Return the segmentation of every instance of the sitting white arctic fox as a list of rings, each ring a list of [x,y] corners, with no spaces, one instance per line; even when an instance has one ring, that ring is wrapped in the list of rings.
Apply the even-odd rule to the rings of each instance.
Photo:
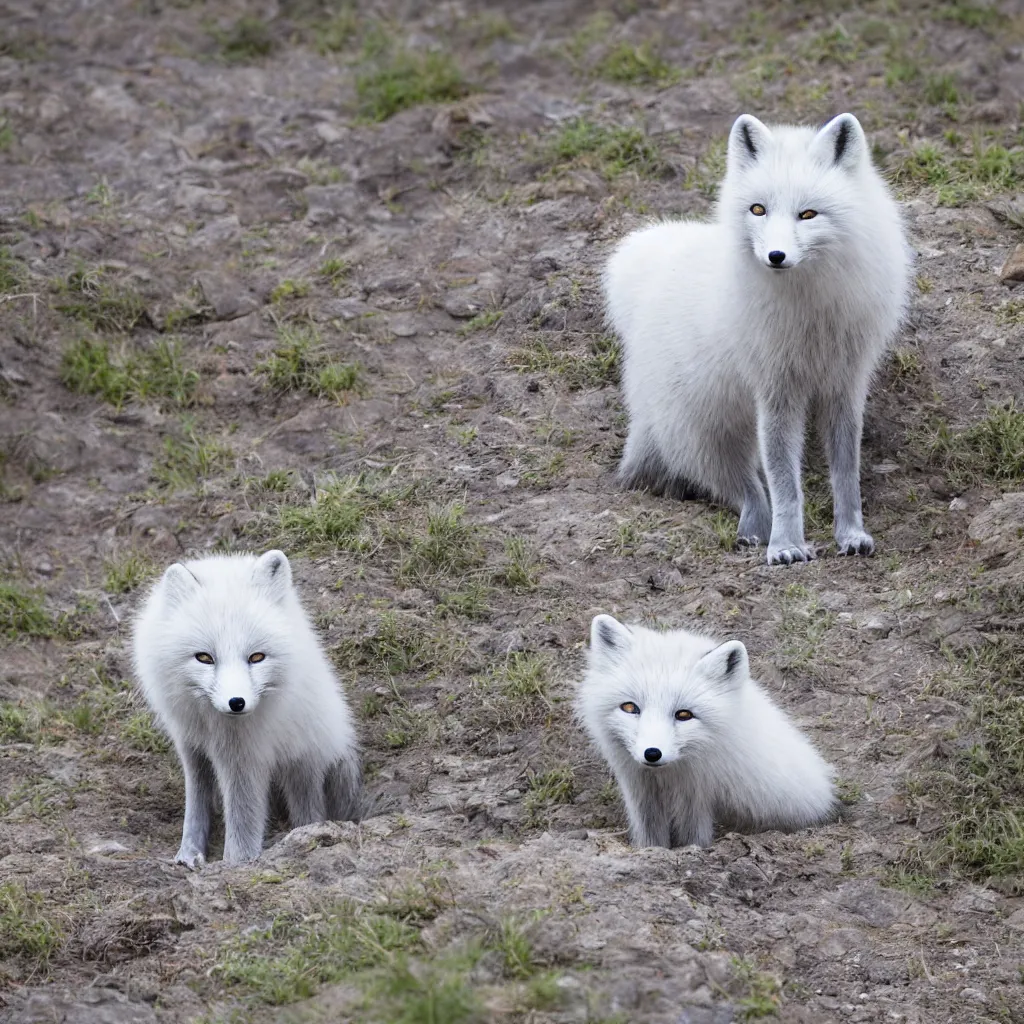
[[[603,275],[607,313],[623,344],[623,392],[631,423],[618,475],[623,484],[681,498],[705,494],[739,511],[738,542],[747,545],[767,544],[767,562],[785,564],[813,559],[816,549],[805,540],[800,474],[806,423],[816,422],[830,465],[835,514],[835,538],[839,554],[872,554],[875,544],[863,525],[859,473],[863,413],[871,375],[905,314],[912,254],[904,238],[899,210],[872,161],[868,143],[856,117],[843,113],[820,129],[766,126],[747,114],[737,119],[729,136],[726,174],[712,222],[668,221],[634,231],[618,245]]]
[[[625,626],[609,615],[598,615],[592,622],[588,670],[579,689],[576,706],[582,724],[608,762],[622,791],[634,846],[710,846],[715,822],[741,832],[792,831],[833,820],[839,811],[830,767],[750,675],[746,649],[738,640],[721,643],[681,630],[663,633],[635,625]]]
[[[185,820],[177,861],[193,869],[205,862],[214,804],[220,791],[225,819],[224,861],[234,863],[254,860],[261,852],[272,787],[283,794],[292,827],[319,821],[356,818],[359,811],[361,788],[358,744],[346,699],[295,592],[287,556],[275,550],[258,557],[251,555],[215,556],[171,565],[153,588],[136,622],[133,643],[134,663],[143,694],[179,754],[185,778]]]

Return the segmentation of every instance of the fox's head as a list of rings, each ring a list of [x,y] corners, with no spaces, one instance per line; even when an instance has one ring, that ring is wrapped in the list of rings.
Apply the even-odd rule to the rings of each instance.
[[[285,605],[293,598],[290,562],[282,551],[272,550],[257,558],[213,558],[188,564],[175,563],[166,570],[160,582],[167,625],[163,651],[169,677],[184,686],[189,697],[210,702],[218,711],[230,716],[245,716],[256,710],[263,696],[280,685],[285,677],[284,666],[292,648]]]
[[[750,677],[746,648],[737,640],[716,645],[714,641],[684,633],[661,633],[641,627],[627,627],[609,615],[598,615],[592,622],[589,658],[591,673],[601,682],[590,688],[586,698],[589,714],[599,716],[605,734],[613,736],[638,764],[654,769],[700,753],[701,747],[712,742],[720,724],[728,718],[739,691]]]
[[[865,192],[858,178],[871,171],[870,153],[862,127],[855,116],[844,112],[816,132],[808,127],[768,127],[752,115],[740,115],[731,129],[728,143],[726,176],[722,184],[719,203],[720,215],[737,228],[757,263],[775,272],[789,269],[829,252],[840,252],[852,232],[865,229]]]

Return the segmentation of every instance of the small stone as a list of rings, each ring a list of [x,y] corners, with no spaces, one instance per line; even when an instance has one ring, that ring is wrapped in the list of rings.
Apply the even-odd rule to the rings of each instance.
[[[952,499],[949,505],[949,510],[955,512],[959,512],[968,510],[968,504],[962,497],[957,497]]]
[[[978,1004],[983,1004],[987,1003],[986,997],[979,989],[971,988],[966,988],[960,991],[959,996],[962,1001]]]
[[[329,144],[340,142],[345,137],[345,132],[334,125],[326,122],[321,122],[315,126],[315,131],[319,138]]]
[[[447,294],[443,304],[444,310],[451,316],[457,319],[470,319],[482,311],[482,305],[462,291],[458,291]]]
[[[892,462],[884,462],[871,467],[872,472],[879,475],[887,475],[899,471],[900,467],[899,464]]]
[[[418,332],[416,324],[413,318],[407,314],[400,314],[391,318],[389,328],[392,334],[400,338],[407,338],[415,336]]]
[[[241,284],[228,276],[206,271],[197,274],[197,282],[207,302],[212,306],[217,319],[223,321],[238,319],[256,310],[259,304],[256,298]]]
[[[106,841],[94,845],[87,850],[88,854],[95,856],[110,856],[122,853],[130,852],[129,848],[118,842],[114,841]]]
[[[586,840],[588,837],[588,831],[585,829],[575,829],[562,834],[565,839],[578,840]]]
[[[498,476],[495,481],[498,487],[502,490],[516,488],[519,484],[519,478],[509,471]]]
[[[892,631],[893,627],[893,622],[882,616],[875,616],[864,621],[861,626],[863,631],[878,639],[883,639],[888,637]]]
[[[1024,244],[1018,244],[1010,255],[1000,272],[999,277],[1002,282],[1019,282],[1024,281]]]

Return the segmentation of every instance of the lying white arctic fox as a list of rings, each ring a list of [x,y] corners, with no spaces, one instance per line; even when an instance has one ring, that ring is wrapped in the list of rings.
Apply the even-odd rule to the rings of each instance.
[[[800,474],[806,421],[815,418],[831,469],[838,553],[872,554],[875,542],[863,527],[859,472],[863,412],[871,374],[905,314],[911,259],[896,204],[874,166],[858,119],[843,113],[817,131],[804,127],[768,127],[747,114],[735,121],[728,142],[727,169],[712,222],[668,221],[632,233],[615,249],[604,274],[607,315],[623,342],[623,391],[630,418],[629,434],[618,475],[622,484],[682,498],[704,493],[739,511],[738,540],[747,545],[766,543],[768,564],[810,560],[816,552],[805,540]]]
[[[233,863],[252,861],[261,853],[272,788],[283,793],[291,826],[358,816],[361,789],[358,745],[346,699],[295,592],[288,558],[276,549],[258,557],[251,555],[216,556],[171,565],[153,589],[136,621],[133,644],[134,663],[144,696],[174,744],[182,764],[185,782],[185,820],[177,861],[193,868],[205,862],[212,815],[218,792],[222,798],[225,824],[224,860]]]
[[[583,725],[608,762],[621,789],[629,819],[632,843],[637,846],[711,845],[715,822],[737,831],[796,830],[835,819],[838,809],[830,767],[750,675],[746,649],[738,640],[721,643],[680,630],[663,633],[635,625],[625,626],[609,615],[598,615],[592,622],[588,670],[578,692],[576,710]]]

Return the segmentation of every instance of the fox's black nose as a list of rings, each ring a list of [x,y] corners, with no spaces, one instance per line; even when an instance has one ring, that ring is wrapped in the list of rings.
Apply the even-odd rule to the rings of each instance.
[[[662,752],[657,748],[652,747],[646,749],[644,752],[644,756],[647,762],[652,763],[653,764],[661,760]]]
[[[241,713],[245,707],[245,699],[240,697],[230,698],[228,702],[230,710],[235,713]]]
[[[773,266],[779,266],[784,263],[786,256],[785,252],[777,250],[769,252],[768,259]]]

